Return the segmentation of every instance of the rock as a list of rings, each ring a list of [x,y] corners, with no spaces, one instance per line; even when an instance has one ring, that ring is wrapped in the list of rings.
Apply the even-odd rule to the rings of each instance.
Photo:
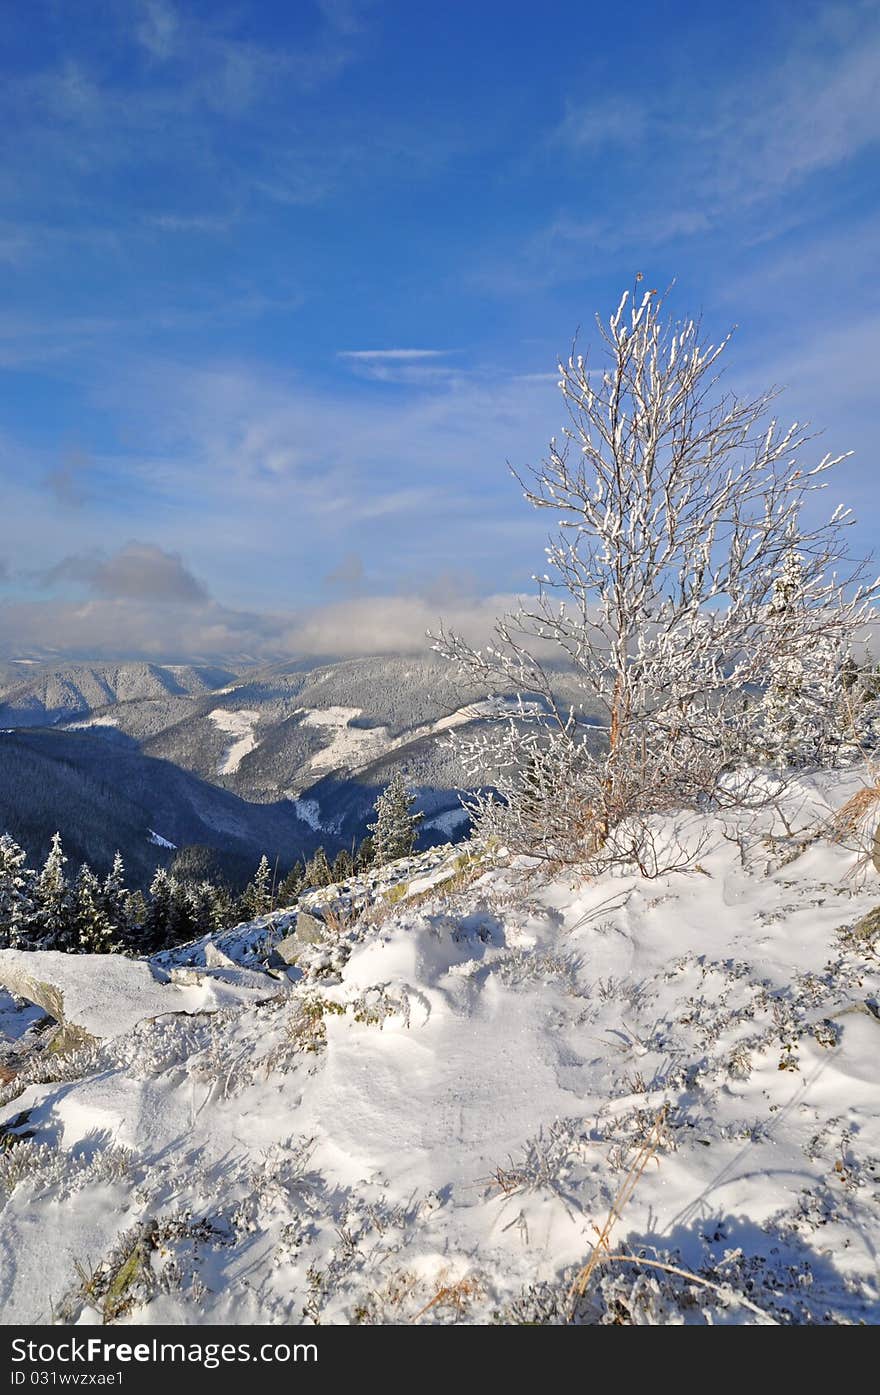
[[[871,942],[880,936],[880,907],[875,907],[858,920],[853,927],[852,935],[860,940]]]
[[[247,970],[217,969],[192,970],[187,982],[158,981],[148,961],[113,955],[75,955],[54,951],[28,951],[0,949],[0,985],[41,1008],[59,1024],[51,1046],[56,1050],[67,1050],[123,1035],[142,1020],[167,1014],[212,1012],[246,1001],[256,1001],[276,994],[278,985],[266,975]]]
[[[295,965],[298,957],[304,946],[297,938],[296,934],[292,934],[285,937],[274,946],[269,955],[268,964],[270,968],[283,968]]]
[[[326,927],[321,920],[307,912],[300,912],[297,917],[296,929],[293,935],[287,939],[296,939],[301,946],[309,944],[319,944],[323,942],[326,936]]]
[[[269,968],[280,968],[294,966],[307,946],[324,943],[327,937],[327,929],[323,922],[313,915],[302,911],[297,915],[296,930],[276,943],[271,950],[268,960]]]

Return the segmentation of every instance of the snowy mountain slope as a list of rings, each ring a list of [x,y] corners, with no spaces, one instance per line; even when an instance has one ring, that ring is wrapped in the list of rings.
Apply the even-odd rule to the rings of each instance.
[[[230,859],[242,859],[249,876],[263,852],[287,866],[304,849],[313,850],[319,839],[298,817],[290,802],[250,803],[229,790],[216,787],[169,762],[150,758],[119,732],[105,728],[71,731],[31,727],[0,734],[0,828],[15,837],[36,861],[45,856],[51,835],[59,828],[73,864],[85,859],[100,870],[109,867],[115,848],[121,851],[133,882],[148,880],[163,857],[156,836],[177,847],[195,844],[216,848]]]
[[[421,837],[428,843],[467,833],[457,793],[464,776],[447,741],[449,731],[484,721],[489,695],[463,686],[452,666],[434,655],[395,655],[318,663],[288,663],[232,674],[226,669],[140,664],[14,667],[16,682],[5,693],[0,719],[12,731],[50,727],[107,740],[95,765],[105,764],[105,786],[118,787],[119,740],[134,743],[144,758],[139,773],[175,766],[201,781],[236,795],[249,806],[295,804],[288,812],[292,838],[265,843],[258,814],[246,841],[288,865],[323,841],[331,856],[365,837],[377,796],[398,769],[418,793],[418,809],[426,816]],[[24,838],[30,856],[38,858],[59,826],[75,863],[83,856],[107,866],[118,846],[130,855],[139,839],[128,836],[124,848],[96,814],[93,800],[86,798],[81,809],[65,798],[45,812],[39,780],[15,777],[14,819],[7,830]],[[152,818],[148,825],[179,846],[187,841],[185,829],[173,834]],[[223,852],[227,829],[221,819],[221,840],[199,831],[197,840]],[[4,771],[4,749],[0,746],[0,803],[13,772]],[[48,784],[70,787],[70,771],[55,771]],[[570,680],[559,672],[560,697]],[[80,824],[91,830],[89,839],[78,838]],[[228,874],[237,880],[241,869],[228,864]]]
[[[876,1075],[880,1027],[878,933],[859,922],[879,901],[876,875],[854,877],[854,854],[820,839],[801,851],[766,814],[757,828],[746,818],[689,822],[683,836],[708,838],[698,869],[649,881],[634,875],[540,883],[527,866],[498,867],[419,892],[412,881],[396,905],[375,905],[306,948],[272,1000],[214,1013],[147,1020],[88,1053],[36,1062],[3,1089],[0,1123],[21,1139],[0,1155],[0,1297],[6,1321],[267,1322],[877,1322],[880,1317],[880,1095]],[[569,1292],[635,1156],[646,1144],[652,1156],[612,1233],[610,1248],[662,1267],[615,1261],[600,1266],[580,1301]],[[797,828],[843,802],[852,780],[803,781],[787,798]],[[291,920],[230,931],[211,952],[255,962]],[[87,1255],[94,1275],[85,1287],[79,1271]]]
[[[44,725],[90,715],[111,705],[147,699],[164,699],[202,694],[228,682],[232,675],[225,669],[193,665],[160,665],[138,662],[117,664],[79,664],[47,669],[40,666],[4,686],[0,698],[0,724],[8,726]]]

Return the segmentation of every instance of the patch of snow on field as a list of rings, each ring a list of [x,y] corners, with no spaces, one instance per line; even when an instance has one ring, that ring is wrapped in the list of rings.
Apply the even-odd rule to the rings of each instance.
[[[218,767],[218,773],[222,775],[232,774],[237,771],[243,758],[257,746],[258,742],[253,730],[260,717],[259,711],[245,709],[234,711],[223,709],[215,709],[207,715],[221,731],[234,737],[234,741],[228,746]]]
[[[492,699],[465,706],[432,722],[411,729],[392,738],[386,725],[362,729],[350,724],[362,715],[362,709],[334,706],[323,709],[299,709],[302,725],[329,730],[330,743],[313,755],[304,767],[309,773],[309,780],[317,774],[340,768],[354,770],[412,742],[434,736],[484,716],[496,706]]]
[[[362,709],[334,706],[324,709],[300,709],[302,726],[326,729],[329,735],[329,743],[309,758],[306,768],[312,775],[341,767],[355,768],[379,756],[390,747],[387,727],[367,728],[351,727],[350,722],[362,715]]]
[[[149,841],[153,844],[171,850],[176,850],[177,846],[157,833],[153,829],[148,829]]]
[[[438,829],[448,838],[452,837],[455,831],[468,821],[469,815],[466,809],[460,807],[445,811],[429,818],[424,821],[423,827],[427,829]]]
[[[294,805],[296,814],[299,819],[307,824],[316,832],[322,831],[323,827],[320,816],[320,808],[318,802],[312,799],[294,799]]]

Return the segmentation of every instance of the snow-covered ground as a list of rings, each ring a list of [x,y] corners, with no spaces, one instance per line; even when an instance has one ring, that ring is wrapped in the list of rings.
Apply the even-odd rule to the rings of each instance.
[[[148,829],[148,841],[157,846],[172,850],[176,850],[176,845],[152,829]]]
[[[243,709],[234,711],[221,708],[212,710],[208,715],[220,731],[235,737],[226,750],[218,767],[218,773],[222,775],[234,774],[240,766],[242,759],[256,747],[258,743],[254,728],[260,719],[260,714],[254,710]]]
[[[782,823],[733,817],[689,824],[683,836],[707,839],[697,867],[649,881],[634,874],[542,882],[528,866],[448,867],[460,880],[440,885],[440,863],[421,883],[409,867],[397,905],[374,904],[305,949],[289,973],[276,969],[259,1001],[151,1018],[71,1057],[38,1057],[0,1092],[0,1122],[23,1139],[0,1153],[0,1303],[6,1322],[369,1322],[877,1322],[880,1317],[879,932],[859,923],[880,901],[877,874],[839,844],[782,837]],[[201,942],[205,961],[258,963],[294,922],[291,913]],[[786,799],[789,822],[813,826],[853,788],[844,778],[804,783]],[[646,1164],[609,1235],[609,1252],[580,1299],[571,1289],[639,1152]],[[188,955],[163,956],[164,971]]]
[[[305,767],[309,780],[338,768],[355,769],[412,742],[437,735],[474,720],[497,708],[501,700],[487,699],[458,709],[436,721],[412,728],[401,735],[392,737],[387,726],[358,727],[351,724],[363,715],[362,709],[337,706],[299,710],[302,725],[327,730],[330,736],[328,744],[314,754]]]

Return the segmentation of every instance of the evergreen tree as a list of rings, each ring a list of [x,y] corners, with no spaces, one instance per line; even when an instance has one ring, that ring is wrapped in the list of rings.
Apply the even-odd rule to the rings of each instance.
[[[35,893],[34,938],[40,949],[66,949],[72,946],[75,938],[73,897],[64,870],[67,860],[63,852],[60,833],[56,832],[52,840],[50,850],[38,880]]]
[[[173,945],[185,943],[197,935],[194,901],[191,889],[187,884],[179,882],[175,877],[169,875],[168,882],[170,895],[166,936],[166,943]]]
[[[252,919],[268,914],[272,908],[272,870],[267,857],[264,853],[253,879],[248,885],[242,898],[242,906],[247,917]]]
[[[110,929],[114,947],[120,948],[126,937],[126,903],[129,895],[125,882],[125,871],[121,854],[117,851],[110,871],[107,875],[101,888],[100,903],[103,914]]]
[[[176,884],[164,868],[158,866],[149,890],[149,900],[144,921],[144,947],[147,953],[155,952],[167,944],[172,920],[172,902]]]
[[[793,547],[787,553],[775,578],[767,615],[767,627],[773,638],[774,654],[763,699],[757,711],[760,735],[759,747],[765,758],[780,768],[819,760],[825,748],[839,747],[855,737],[853,699],[847,695],[852,683],[851,671],[844,663],[839,644],[820,633],[811,634],[805,622],[806,602],[803,558]]]
[[[374,841],[374,865],[379,866],[411,854],[415,844],[418,824],[424,815],[411,812],[416,797],[407,789],[401,770],[396,770],[389,784],[378,798],[375,805],[376,823],[369,825]]]
[[[80,868],[74,886],[73,898],[74,902],[72,948],[84,953],[104,953],[118,947],[102,903],[102,888],[97,878],[85,862]]]
[[[279,886],[277,896],[277,904],[281,907],[286,907],[294,904],[303,886],[304,879],[303,874],[304,870],[302,863],[296,861]]]
[[[5,832],[0,838],[0,947],[27,947],[34,914],[34,873],[27,867],[25,851]]]
[[[354,863],[356,872],[363,872],[368,870],[374,865],[375,855],[375,851],[373,839],[368,835],[360,842],[355,855]]]
[[[125,898],[123,912],[123,933],[125,942],[138,951],[143,947],[147,931],[148,909],[144,896],[140,890],[136,890],[127,894]]]
[[[235,901],[227,885],[223,884],[217,885],[210,883],[212,894],[214,929],[222,929],[234,924],[236,919],[236,910]]]
[[[204,880],[190,888],[189,897],[193,936],[200,936],[208,934],[223,927],[223,922],[218,913],[219,903],[217,890],[210,881]]]
[[[351,853],[346,849],[342,849],[336,856],[333,863],[332,872],[333,882],[338,883],[346,881],[354,874],[354,861]]]
[[[305,867],[303,883],[305,889],[320,888],[331,884],[333,880],[333,875],[323,847],[321,845],[316,851]]]

